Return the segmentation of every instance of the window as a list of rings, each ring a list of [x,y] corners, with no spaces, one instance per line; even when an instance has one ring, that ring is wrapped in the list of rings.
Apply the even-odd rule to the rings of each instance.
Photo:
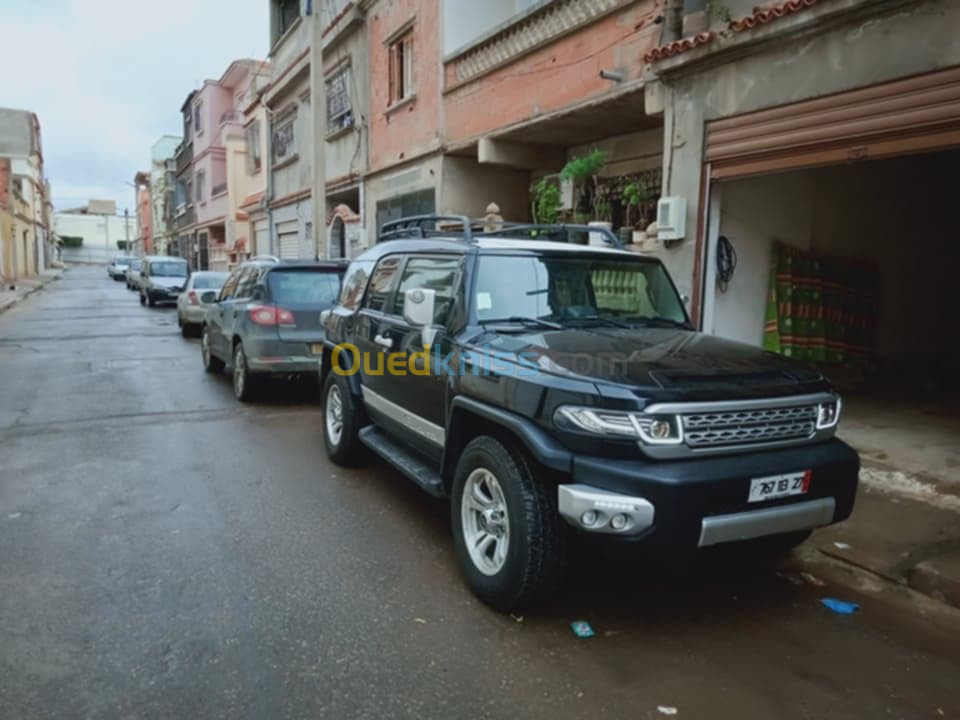
[[[412,96],[413,92],[413,30],[407,32],[390,44],[389,49],[389,104],[393,105]]]
[[[223,301],[233,297],[237,287],[240,275],[246,268],[237,268],[229,276],[223,286],[220,293],[219,300]]]
[[[327,118],[327,132],[332,133],[353,126],[353,120],[350,93],[349,89],[351,68],[348,66],[334,73],[326,82]]]
[[[404,292],[410,289],[419,288],[435,290],[436,296],[434,318],[434,323],[444,325],[454,300],[454,293],[461,266],[461,258],[438,258],[414,257],[409,260],[404,270],[393,304],[392,314],[402,317],[404,306]]]
[[[295,155],[295,129],[296,113],[289,113],[276,122],[273,130],[272,143],[272,156],[274,163],[279,162]]]
[[[257,266],[248,266],[239,277],[235,294],[236,298],[247,298],[252,297],[253,289],[259,277],[259,272]]]
[[[259,120],[255,120],[247,129],[246,134],[247,166],[248,173],[260,172],[262,165],[260,135],[261,131]]]
[[[382,311],[395,280],[400,266],[401,259],[395,256],[382,259],[375,269],[367,290],[364,306],[370,310]]]
[[[274,270],[267,276],[273,302],[286,306],[294,306],[307,304],[324,308],[334,306],[341,291],[341,280],[339,271],[321,270]]]
[[[296,22],[300,15],[300,0],[272,0],[271,5],[271,43],[276,43],[292,26]]]
[[[372,261],[354,261],[349,267],[346,274],[340,299],[340,304],[350,310],[356,310],[359,306],[373,265]]]
[[[194,107],[193,116],[194,120],[193,120],[195,132],[199,133],[203,131],[202,109],[204,103],[198,102]]]
[[[204,199],[205,185],[205,171],[197,171],[195,179],[195,200],[199,202]]]

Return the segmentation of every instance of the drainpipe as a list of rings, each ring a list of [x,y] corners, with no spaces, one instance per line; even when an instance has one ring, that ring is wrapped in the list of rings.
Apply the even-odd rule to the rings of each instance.
[[[273,113],[271,109],[265,105],[264,108],[268,123],[266,130],[268,138],[266,160],[266,185],[264,199],[264,204],[267,214],[268,224],[269,254],[279,257],[278,248],[275,248],[274,237],[274,226],[272,212],[270,205],[273,199],[272,164],[272,133]]]

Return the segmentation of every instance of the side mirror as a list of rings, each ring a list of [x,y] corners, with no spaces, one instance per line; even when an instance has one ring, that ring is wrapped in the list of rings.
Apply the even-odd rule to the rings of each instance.
[[[439,329],[434,324],[434,318],[436,299],[436,291],[431,289],[414,288],[404,291],[404,318],[410,325],[421,328],[422,341],[423,347],[432,346],[434,342]]]
[[[404,318],[411,326],[428,326],[433,324],[435,305],[435,291],[431,289],[413,288],[404,291],[404,307],[403,314]]]
[[[211,304],[216,302],[218,294],[217,291],[210,290],[202,293],[200,297],[202,303],[207,304]]]

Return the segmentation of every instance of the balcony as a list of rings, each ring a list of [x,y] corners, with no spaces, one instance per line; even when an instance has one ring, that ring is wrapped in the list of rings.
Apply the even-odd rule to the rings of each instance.
[[[632,0],[556,0],[548,3],[539,3],[526,12],[513,17],[445,58],[445,88],[449,90],[485,74],[497,68],[511,63],[534,50],[558,39],[622,7],[631,4]]]
[[[229,110],[222,113],[220,119],[220,125],[232,122],[243,122],[243,117],[241,113],[235,110]]]
[[[193,147],[192,142],[188,142],[182,144],[179,146],[175,156],[176,164],[176,171],[178,175],[188,168],[189,168],[192,163],[193,157]]]

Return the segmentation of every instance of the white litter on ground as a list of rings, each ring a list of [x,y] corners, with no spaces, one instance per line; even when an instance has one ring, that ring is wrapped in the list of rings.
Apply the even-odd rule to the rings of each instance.
[[[920,480],[914,475],[898,471],[881,470],[875,468],[863,467],[860,473],[860,481],[871,490],[875,490],[887,495],[897,495],[928,504],[938,508],[960,513],[960,497],[940,491],[934,484]]]
[[[678,712],[677,708],[668,706],[658,706],[657,709],[661,714],[668,715],[676,715]]]

